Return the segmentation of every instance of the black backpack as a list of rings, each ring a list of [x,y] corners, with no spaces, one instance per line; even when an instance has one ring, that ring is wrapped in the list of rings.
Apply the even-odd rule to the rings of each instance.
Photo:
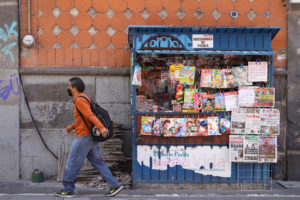
[[[103,137],[102,135],[96,126],[94,124],[92,128],[88,127],[87,123],[83,116],[83,115],[76,106],[76,109],[80,115],[84,122],[86,126],[90,132],[94,141],[101,142],[105,141],[113,136],[113,122],[110,117],[108,111],[99,106],[97,103],[83,96],[78,96],[87,100],[89,103],[91,107],[92,112],[93,112],[106,129],[108,129],[108,133],[107,137]]]

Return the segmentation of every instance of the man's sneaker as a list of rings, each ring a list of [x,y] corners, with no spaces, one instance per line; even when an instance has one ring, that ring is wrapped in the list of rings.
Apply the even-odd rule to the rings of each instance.
[[[105,194],[105,195],[109,197],[117,195],[124,187],[121,185],[119,186],[118,186],[112,189],[108,192]]]
[[[54,192],[54,195],[61,197],[75,197],[76,196],[74,192],[66,192],[63,190],[62,190],[58,192]]]

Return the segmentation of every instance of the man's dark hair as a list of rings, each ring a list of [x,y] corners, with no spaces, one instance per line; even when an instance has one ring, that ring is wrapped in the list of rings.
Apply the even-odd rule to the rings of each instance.
[[[74,88],[75,87],[77,88],[78,92],[84,92],[85,88],[85,85],[81,78],[77,77],[72,77],[72,78],[68,80],[71,82],[71,86]]]

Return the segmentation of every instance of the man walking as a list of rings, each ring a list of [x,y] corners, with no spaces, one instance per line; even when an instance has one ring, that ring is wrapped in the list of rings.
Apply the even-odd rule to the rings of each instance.
[[[108,131],[98,119],[94,114],[91,109],[89,102],[79,96],[83,96],[89,99],[89,97],[83,93],[85,88],[84,82],[78,77],[74,77],[69,80],[69,85],[67,91],[69,96],[72,96],[74,100],[74,108],[75,124],[70,125],[66,127],[66,131],[69,135],[73,129],[74,131],[75,129],[76,137],[72,144],[67,160],[64,174],[63,179],[63,183],[64,189],[58,192],[54,192],[56,196],[65,197],[74,197],[74,194],[76,178],[82,166],[86,157],[90,161],[93,166],[98,170],[100,174],[103,178],[109,185],[110,189],[106,194],[106,196],[114,196],[118,194],[123,188],[123,187],[113,176],[110,170],[101,158],[100,156],[98,143],[93,140],[87,127],[77,111],[75,107],[82,113],[89,127],[91,127],[93,123],[98,129],[101,133],[103,137],[107,137]]]

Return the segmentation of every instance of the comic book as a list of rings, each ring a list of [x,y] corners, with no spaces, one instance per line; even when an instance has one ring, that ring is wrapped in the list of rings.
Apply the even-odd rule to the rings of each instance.
[[[233,88],[234,86],[234,77],[233,73],[231,69],[223,69],[222,72],[223,74],[222,78],[223,76],[222,81],[222,88]]]
[[[261,133],[264,137],[265,136],[279,135],[280,131],[280,111],[277,109],[262,109],[260,110],[261,120]]]
[[[230,135],[229,138],[229,142],[230,160],[232,162],[243,162],[244,160],[244,153],[243,155],[244,149],[244,136],[234,135]]]
[[[271,137],[260,137],[259,140],[259,162],[277,163],[277,137],[275,136]]]
[[[197,130],[197,134],[200,136],[208,136],[208,123],[206,118],[200,118],[196,119]]]
[[[210,69],[202,69],[201,72],[201,76],[200,87],[206,88],[210,88],[212,85],[212,70]]]
[[[202,112],[210,112],[214,110],[214,104],[215,98],[215,94],[203,94],[202,97]]]
[[[215,88],[221,88],[222,86],[222,74],[220,69],[212,69],[212,86],[210,87]]]
[[[275,88],[255,88],[255,99],[254,106],[257,107],[274,107],[275,101]]]
[[[193,110],[194,106],[194,94],[198,92],[198,90],[196,89],[185,88],[184,91],[184,103],[182,108],[185,109]]]
[[[153,117],[142,116],[141,119],[141,128],[140,135],[152,135],[152,124],[155,118]]]
[[[207,119],[208,123],[208,135],[221,135],[219,131],[219,118],[216,116],[212,117],[208,117]]]
[[[226,110],[225,103],[224,93],[216,93],[215,95],[214,110],[219,111],[224,111]]]
[[[257,136],[250,136],[246,137],[245,135],[244,144],[244,161],[247,162],[258,162],[259,146],[259,137]]]
[[[195,67],[193,67],[183,66],[182,68],[181,66],[180,78],[179,82],[182,84],[187,85],[194,85],[195,77]]]

